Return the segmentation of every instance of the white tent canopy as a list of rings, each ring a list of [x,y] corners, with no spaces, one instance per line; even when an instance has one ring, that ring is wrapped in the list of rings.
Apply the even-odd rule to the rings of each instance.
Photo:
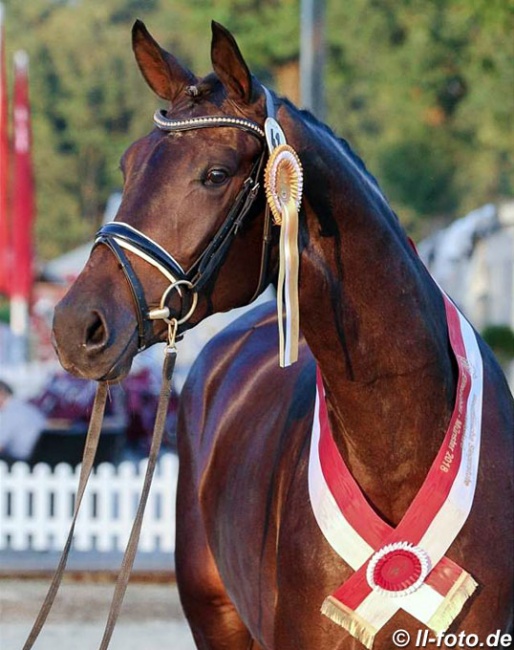
[[[62,255],[47,263],[43,268],[43,275],[48,281],[63,284],[67,284],[73,282],[80,273],[86,263],[92,248],[94,242],[89,242],[78,247]],[[109,198],[106,207],[103,220],[104,224],[113,220],[118,210],[121,200],[121,193],[117,192],[112,194]]]

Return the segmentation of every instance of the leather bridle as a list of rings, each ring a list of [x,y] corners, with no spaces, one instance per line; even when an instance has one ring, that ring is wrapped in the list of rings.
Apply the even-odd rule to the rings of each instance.
[[[262,151],[254,162],[248,176],[244,181],[223,223],[208,245],[187,271],[163,247],[142,232],[125,222],[110,222],[101,227],[95,238],[95,246],[102,244],[108,247],[117,259],[130,288],[136,312],[138,327],[138,350],[142,350],[149,344],[153,320],[162,319],[169,324],[171,314],[166,302],[172,291],[177,290],[182,300],[182,313],[177,320],[179,327],[190,318],[196,306],[199,292],[207,285],[224,261],[232,241],[258,197],[262,184],[261,180],[268,152],[265,141],[265,132],[258,124],[248,119],[228,116],[211,116],[177,120],[167,117],[165,111],[157,111],[154,116],[154,123],[161,131],[174,132],[208,128],[230,127],[242,130],[258,138],[263,144]],[[149,309],[142,284],[124,251],[129,251],[159,270],[170,284],[163,294],[158,309]],[[267,205],[265,212],[259,280],[252,301],[264,288],[267,280],[271,242],[271,219]],[[269,92],[265,88],[268,113],[273,110],[273,103]]]

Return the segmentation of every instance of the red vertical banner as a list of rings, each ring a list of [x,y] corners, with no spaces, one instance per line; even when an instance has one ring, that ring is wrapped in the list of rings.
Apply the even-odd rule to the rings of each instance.
[[[11,283],[11,298],[29,303],[33,279],[33,227],[35,208],[33,175],[31,153],[31,137],[28,80],[28,57],[26,53],[20,51],[15,54],[14,105],[14,132],[12,194],[11,204],[12,208],[13,275]]]
[[[8,102],[5,57],[4,5],[0,2],[0,294],[9,295],[10,281],[9,271],[10,267],[9,260],[11,252],[10,239],[10,225],[8,211],[8,198],[9,152],[8,129]]]

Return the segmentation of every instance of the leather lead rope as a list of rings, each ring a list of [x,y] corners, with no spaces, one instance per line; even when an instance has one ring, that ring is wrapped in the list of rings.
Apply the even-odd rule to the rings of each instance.
[[[107,650],[121,609],[135,559],[146,505],[163,437],[176,359],[175,339],[177,330],[177,321],[171,321],[169,325],[169,340],[166,348],[162,374],[162,382],[149,457],[140,500],[118,576],[103,636],[99,650]],[[82,500],[93,465],[100,435],[108,390],[108,384],[102,381],[98,385],[86,440],[75,504],[74,514],[65,546],[46,597],[22,650],[30,650],[37,639],[52,607],[61,584],[72,543],[75,526]]]
[[[55,572],[47,594],[23,648],[23,650],[30,650],[38,637],[52,607],[62,580],[73,538],[74,530],[80,507],[89,477],[92,469],[102,425],[108,389],[108,385],[104,382],[99,382],[97,389],[85,445],[76,497],[73,517],[68,536],[58,565]]]
[[[107,650],[121,609],[137,550],[146,505],[160,449],[165,427],[168,406],[172,385],[172,379],[176,358],[176,348],[174,343],[167,345],[162,374],[162,383],[149,457],[141,495],[136,515],[118,576],[104,633],[99,650]]]

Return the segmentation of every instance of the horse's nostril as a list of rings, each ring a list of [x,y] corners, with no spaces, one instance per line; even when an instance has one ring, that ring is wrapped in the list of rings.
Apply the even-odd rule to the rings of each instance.
[[[98,312],[94,312],[91,314],[90,321],[86,327],[84,347],[91,351],[97,351],[104,348],[107,344],[108,336],[107,329],[103,319]]]

